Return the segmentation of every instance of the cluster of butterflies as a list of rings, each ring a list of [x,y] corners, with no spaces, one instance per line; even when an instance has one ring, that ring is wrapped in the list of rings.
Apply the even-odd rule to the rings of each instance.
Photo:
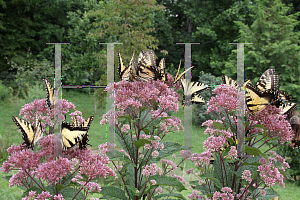
[[[155,55],[153,50],[146,51],[142,50],[139,55],[137,64],[134,56],[134,52],[128,66],[125,66],[120,53],[118,53],[119,62],[118,73],[121,80],[134,81],[134,80],[139,81],[146,81],[150,79],[155,80],[160,80],[166,82],[168,81],[166,70],[165,61],[163,57],[158,66],[156,66]],[[195,103],[201,103],[199,104],[205,103],[204,99],[198,94],[202,92],[209,87],[203,83],[197,82],[192,82],[188,85],[185,80],[180,78],[189,70],[194,67],[191,67],[180,74],[179,75],[180,64],[173,83],[174,85],[179,79],[185,92],[189,92],[191,95],[191,101]],[[184,98],[181,104],[186,105]]]
[[[63,148],[65,150],[74,146],[77,145],[81,150],[86,148],[88,144],[89,139],[88,138],[88,131],[92,122],[94,117],[92,116],[88,117],[80,126],[77,120],[76,116],[74,116],[72,124],[65,121],[62,122],[61,129]],[[35,145],[43,136],[41,122],[37,113],[35,115],[35,125],[32,125],[28,122],[18,117],[12,117],[12,119],[17,126],[22,132],[23,144],[25,144],[26,148],[30,148],[33,150]],[[47,105],[51,110],[54,106],[54,91],[51,85],[48,81],[49,80],[43,79],[47,92],[47,96],[46,101]]]
[[[229,77],[224,75],[222,76],[223,84],[234,86],[239,91],[244,90],[245,86],[246,98],[246,103],[248,108],[252,114],[256,114],[260,112],[270,104],[282,108],[282,112],[279,114],[285,115],[289,113],[297,107],[297,103],[285,102],[291,100],[291,96],[280,90],[278,85],[279,75],[275,75],[275,69],[272,68],[265,71],[257,82],[255,86],[253,86],[251,80],[246,80],[242,87],[237,82]],[[167,81],[166,67],[164,58],[162,58],[158,66],[156,66],[155,55],[152,49],[146,52],[142,50],[139,55],[137,64],[133,54],[128,66],[124,66],[120,53],[118,53],[119,61],[118,73],[121,80],[134,81],[146,81],[150,79],[157,80]],[[186,80],[181,78],[185,72],[191,69],[192,67],[188,69],[179,75],[180,65],[178,71],[175,77],[173,84],[180,80],[184,93],[191,94],[191,103],[201,104],[205,104],[205,99],[199,94],[208,89],[209,85],[199,82],[191,82],[189,85]],[[182,103],[184,105],[188,105],[185,101],[185,94]]]

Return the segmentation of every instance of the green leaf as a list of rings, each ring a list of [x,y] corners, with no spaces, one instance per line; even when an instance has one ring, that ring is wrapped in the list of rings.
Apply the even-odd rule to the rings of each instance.
[[[176,199],[182,199],[186,200],[186,198],[181,194],[171,193],[169,194],[161,194],[153,197],[154,200],[161,199],[167,199],[165,198],[161,198],[163,197],[176,197]],[[169,198],[171,199],[173,198]]]
[[[113,186],[110,186],[106,187],[101,187],[101,191],[99,192],[104,196],[100,198],[102,199],[106,199],[123,200],[129,200],[129,199],[125,194],[124,190],[121,189],[117,187]]]
[[[261,196],[261,194],[258,198],[257,196],[258,200],[269,200],[275,198],[273,197],[278,197],[280,196],[277,192],[273,190],[273,188],[270,189],[268,188],[263,189],[266,191],[266,195],[265,196]]]
[[[225,129],[224,125],[219,122],[213,122],[213,124],[217,129],[221,130],[225,130]]]
[[[279,172],[288,179],[294,181],[295,181],[290,175],[288,171],[286,171],[286,172],[278,168]]]
[[[261,152],[258,148],[254,147],[245,146],[245,152],[255,156],[261,155],[266,159],[267,163],[269,163],[268,156],[264,153]]]
[[[161,143],[165,144],[164,145],[164,149],[160,150],[159,148],[158,150],[159,154],[158,157],[154,158],[151,159],[149,164],[154,163],[158,163],[161,159],[173,154],[176,152],[183,150],[183,146],[178,143],[169,141],[166,141]],[[145,155],[146,150],[144,150],[143,154]]]
[[[144,147],[145,144],[152,144],[150,143],[152,142],[147,139],[139,139],[139,140],[134,142],[134,144],[137,148]]]
[[[259,166],[262,164],[255,162],[257,163],[251,163],[245,162],[241,165],[243,166],[246,165]]]
[[[84,199],[84,195],[82,189],[80,192],[80,189],[76,189],[75,187],[75,189],[71,187],[66,187],[68,188],[62,188],[64,189],[60,190],[60,194],[62,194],[65,200],[70,200],[74,199],[74,198],[76,194],[76,196],[75,200],[76,198],[79,199]]]
[[[181,181],[180,182],[177,178],[163,175],[153,175],[152,177],[151,175],[149,180],[154,180],[156,181],[156,185],[161,185],[174,187],[178,192],[181,192],[182,190],[186,190],[184,186]]]
[[[222,188],[222,183],[217,179],[210,173],[204,172],[206,173],[201,174],[200,176],[201,178],[206,179],[206,178],[214,182],[214,183],[218,188]]]
[[[56,188],[58,192],[64,188],[64,186],[60,184],[56,184]]]

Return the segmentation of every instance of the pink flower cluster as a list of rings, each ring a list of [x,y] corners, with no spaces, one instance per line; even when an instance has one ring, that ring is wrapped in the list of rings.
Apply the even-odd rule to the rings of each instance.
[[[107,91],[111,91],[115,89],[115,103],[118,111],[114,112],[113,109],[109,110],[106,114],[103,115],[103,119],[99,122],[103,126],[105,123],[114,124],[118,126],[118,118],[121,116],[128,116],[133,119],[140,116],[141,113],[140,110],[150,107],[151,111],[152,119],[159,117],[169,117],[165,111],[178,111],[178,103],[181,96],[173,90],[168,87],[165,83],[161,81],[156,81],[150,80],[147,82],[139,81],[135,82],[121,81],[117,83],[109,85],[106,89]],[[173,116],[161,122],[161,131],[169,132],[174,130],[179,131],[179,125],[183,131],[184,129],[180,120]],[[129,124],[132,130],[136,130],[135,128],[139,124],[135,124],[133,126]],[[122,129],[124,133],[128,130],[128,126]],[[157,101],[158,103],[158,107],[154,106]]]
[[[222,200],[234,200],[234,196],[230,193],[232,193],[232,189],[228,187],[225,187],[220,190],[224,193],[216,192],[214,193],[212,199],[214,200],[218,200],[220,198]]]
[[[215,110],[220,113],[222,113],[221,112],[220,108],[224,108],[229,112],[235,111],[236,110],[237,100],[237,96],[236,89],[233,87],[225,85],[221,86],[223,87],[219,87],[213,90],[213,93],[218,95],[215,95],[217,96],[211,98],[211,100],[206,104],[209,105],[208,109],[206,113],[209,113]]]
[[[278,114],[281,112],[280,108],[276,108],[275,106],[269,105],[263,110],[259,113],[250,117],[250,121],[256,121],[255,125],[258,122],[264,126],[268,131],[268,136],[274,138],[279,139],[281,144],[282,143],[287,142],[291,142],[294,137],[294,134],[291,127],[290,123],[286,120],[284,116]],[[249,131],[253,134],[253,131]]]
[[[234,159],[238,158],[237,157],[237,150],[235,146],[231,146],[230,150],[228,154],[228,157]]]
[[[147,165],[146,164],[145,169],[143,169],[142,174],[147,177],[151,175],[154,175],[158,172],[160,176],[162,174],[162,170],[156,166],[156,165],[152,163],[152,164],[149,165],[151,166]]]
[[[208,120],[201,125],[203,126],[207,126],[207,127],[204,133],[210,135],[210,137],[208,137],[208,139],[203,142],[203,147],[207,149],[210,149],[214,151],[217,151],[224,146],[224,145],[227,141],[227,138],[229,138],[233,136],[233,133],[229,131],[224,130],[220,130],[216,128],[213,126],[213,122],[217,122],[223,124],[223,122],[219,120]]]
[[[202,167],[202,166],[201,162],[206,163],[204,164],[208,165],[210,164],[210,160],[212,156],[212,151],[213,150],[209,149],[205,151],[200,154],[200,155],[196,153],[193,154],[191,158],[191,161],[194,162],[196,161],[196,164],[194,165],[201,167]]]
[[[283,168],[282,166],[280,170],[285,171],[285,168],[289,168],[289,167],[288,163],[286,163],[284,158],[276,154],[276,152],[272,151],[270,151],[269,154],[275,156],[275,158],[271,157],[269,159],[269,165],[267,162],[265,158],[262,158],[258,161],[263,164],[262,165],[258,167],[259,174],[262,179],[267,185],[271,187],[275,185],[281,185],[284,189],[285,187],[284,180],[283,182],[284,177],[273,163],[278,161],[283,164]]]
[[[35,178],[42,181],[46,181],[50,184],[63,184],[63,177],[66,177],[65,181],[72,176],[67,177],[67,172],[77,173],[77,177],[72,180],[77,182],[79,178],[82,178],[80,174],[85,174],[87,177],[87,182],[79,181],[79,184],[83,185],[82,189],[87,194],[93,191],[100,191],[101,187],[96,183],[89,181],[102,177],[113,176],[117,177],[113,170],[106,166],[109,162],[108,157],[97,154],[92,154],[89,149],[81,150],[77,147],[70,149],[66,152],[63,152],[63,157],[59,157],[57,160],[53,157],[54,141],[54,134],[50,134],[39,141],[39,146],[44,148],[36,153],[28,149],[26,149],[22,146],[17,146],[13,145],[6,150],[12,155],[3,164],[1,168],[2,171],[8,173],[12,170],[19,170],[19,172],[13,175],[10,180],[10,187],[17,185],[21,185],[30,188],[30,180],[28,183],[29,178]],[[27,198],[32,198],[33,196],[37,199],[48,198],[52,197],[49,193],[44,191],[44,192],[36,196],[35,192],[31,192]],[[42,189],[45,187],[43,182],[35,182]],[[53,199],[63,199],[61,195],[56,195]],[[45,162],[41,162],[46,157],[47,158]]]
[[[250,183],[248,184],[250,184],[252,180],[251,177],[251,172],[249,170],[245,170],[242,174],[242,179],[244,179]]]

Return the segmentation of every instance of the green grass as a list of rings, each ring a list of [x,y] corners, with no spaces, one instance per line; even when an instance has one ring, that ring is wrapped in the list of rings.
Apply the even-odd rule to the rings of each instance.
[[[73,103],[76,107],[76,109],[82,112],[85,119],[90,116],[94,116],[94,120],[89,131],[89,142],[94,150],[98,149],[98,145],[106,142],[106,126],[101,126],[100,121],[105,111],[98,110],[94,113],[94,97],[80,93],[80,94],[72,92],[68,93],[63,91],[63,98]],[[19,112],[23,105],[15,104],[6,104],[0,103],[0,108],[1,112],[0,119],[0,155],[2,159],[7,158],[8,154],[3,151],[13,144],[18,145],[22,142],[22,138],[21,133],[18,132],[16,126],[11,119],[12,116],[19,116]],[[0,179],[0,187],[1,185],[0,194],[2,194],[1,199],[20,199],[23,191],[15,186],[9,189],[9,182],[4,179]],[[209,136],[203,134],[205,128],[201,127],[193,126],[192,133],[193,148],[192,152],[200,153],[204,151],[202,143]],[[295,200],[300,199],[298,194],[299,187],[288,181],[285,188],[275,186],[274,189],[281,195],[280,199]],[[184,131],[178,131],[180,132],[169,133],[162,141],[170,141],[177,142],[184,146]],[[178,167],[176,174],[183,177],[187,182],[196,178],[187,174]],[[178,112],[173,114],[181,120],[183,125],[184,117],[184,113],[182,105]],[[195,168],[194,163],[188,162],[184,163],[185,169]],[[192,190],[187,190],[180,193],[186,197],[190,195]],[[177,157],[175,163],[179,163],[180,157]],[[7,175],[0,171],[0,177]],[[71,122],[70,116],[67,116],[67,121]],[[90,197],[100,197],[95,194]],[[120,146],[116,139],[117,148]],[[184,186],[188,189],[189,184]],[[171,159],[171,156],[166,159]],[[266,146],[263,150],[266,150]],[[110,166],[112,166],[110,162]],[[12,175],[11,171],[10,175]]]

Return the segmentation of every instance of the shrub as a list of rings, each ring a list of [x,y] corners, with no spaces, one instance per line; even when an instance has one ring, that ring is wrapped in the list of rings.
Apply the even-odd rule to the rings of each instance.
[[[205,100],[205,105],[193,104],[193,112],[195,113],[193,116],[193,124],[201,126],[203,122],[207,121],[208,120],[213,120],[214,118],[213,114],[206,114],[206,113],[208,106],[206,105],[209,99],[211,99],[212,95],[211,88],[205,91],[200,94]],[[209,73],[205,73],[202,71],[201,71],[199,76],[199,80],[197,81],[204,83],[208,85],[214,85],[216,86],[222,84],[222,82],[221,78],[217,77],[214,76]]]
[[[0,80],[0,100],[3,101],[9,97],[13,96],[12,95],[12,90],[9,86],[9,88],[2,84],[2,80]]]
[[[17,85],[16,92],[19,92],[19,97],[26,98],[24,97],[28,95],[27,93],[30,87],[36,84],[37,82],[43,84],[42,79],[47,78],[50,82],[50,79],[53,79],[54,75],[54,69],[53,64],[46,60],[40,61],[29,59],[26,65],[18,66],[14,63],[13,67],[18,69],[16,76],[16,80],[15,81]],[[46,97],[41,97],[44,98]]]
[[[27,91],[27,95],[24,90],[23,92],[24,92],[23,96],[24,96],[26,104],[27,103],[32,102],[36,99],[42,99],[46,98],[47,93],[45,89],[44,83],[40,80],[33,85],[31,85]]]

